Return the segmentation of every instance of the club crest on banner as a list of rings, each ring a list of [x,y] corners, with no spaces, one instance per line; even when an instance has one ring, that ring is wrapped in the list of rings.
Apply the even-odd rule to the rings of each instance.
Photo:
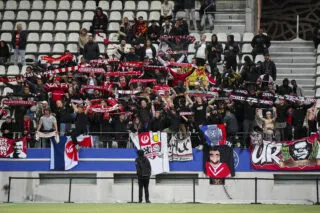
[[[139,134],[139,138],[141,149],[144,151],[145,157],[152,159],[153,159],[158,156],[159,157],[161,157],[162,156],[161,151],[161,140],[160,133],[156,132],[147,132]]]
[[[68,141],[67,143],[66,141],[65,149],[65,153],[67,157],[71,160],[79,161],[78,160],[78,155],[76,149],[75,151],[75,146],[73,142],[72,141]]]

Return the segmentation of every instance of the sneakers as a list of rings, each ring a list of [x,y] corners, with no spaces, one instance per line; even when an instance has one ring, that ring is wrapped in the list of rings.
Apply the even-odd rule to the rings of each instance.
[[[147,200],[146,203],[151,203],[150,200]]]

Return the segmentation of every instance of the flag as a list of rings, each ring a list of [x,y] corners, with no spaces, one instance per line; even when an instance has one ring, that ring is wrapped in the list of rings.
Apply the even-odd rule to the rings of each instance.
[[[134,133],[130,133],[130,137],[133,142],[137,148],[138,149],[140,149],[144,151],[144,156],[148,158],[150,162],[152,170],[152,175],[155,175],[160,174],[165,172],[169,172],[169,161],[168,157],[167,140],[167,133],[161,132],[145,132],[138,134]]]
[[[171,138],[168,145],[168,156],[170,161],[192,161],[193,159],[192,145],[190,136],[184,138],[180,138],[179,135],[180,134],[173,134]]]
[[[211,146],[222,145],[226,145],[226,132],[225,125],[223,124],[218,124],[216,125],[205,125],[200,127],[200,129],[202,132],[206,140],[207,144]]]
[[[25,137],[18,139],[9,139],[4,137],[0,137],[0,158],[25,158],[27,157],[26,150],[27,145]]]

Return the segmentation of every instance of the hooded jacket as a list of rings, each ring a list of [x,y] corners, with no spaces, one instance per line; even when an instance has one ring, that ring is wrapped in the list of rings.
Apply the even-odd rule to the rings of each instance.
[[[208,56],[207,58],[209,62],[210,66],[212,62],[212,61],[216,59],[217,59],[217,62],[221,61],[221,54],[223,50],[221,43],[218,42],[218,36],[217,38],[216,34],[211,35],[216,37],[216,41],[215,42],[211,41],[211,42],[207,47],[207,56]],[[212,51],[213,46],[216,50],[214,51]]]
[[[144,158],[144,151],[142,150],[138,150],[137,155],[138,153],[138,156],[135,161],[136,169],[138,177],[150,177],[151,175],[151,165],[149,161],[145,156]]]

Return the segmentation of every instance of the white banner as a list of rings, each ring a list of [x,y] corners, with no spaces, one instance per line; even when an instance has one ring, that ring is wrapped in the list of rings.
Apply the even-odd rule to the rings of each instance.
[[[179,138],[179,136],[178,134],[174,134],[168,144],[168,156],[170,161],[192,161],[193,159],[192,145],[190,136],[183,138]]]

